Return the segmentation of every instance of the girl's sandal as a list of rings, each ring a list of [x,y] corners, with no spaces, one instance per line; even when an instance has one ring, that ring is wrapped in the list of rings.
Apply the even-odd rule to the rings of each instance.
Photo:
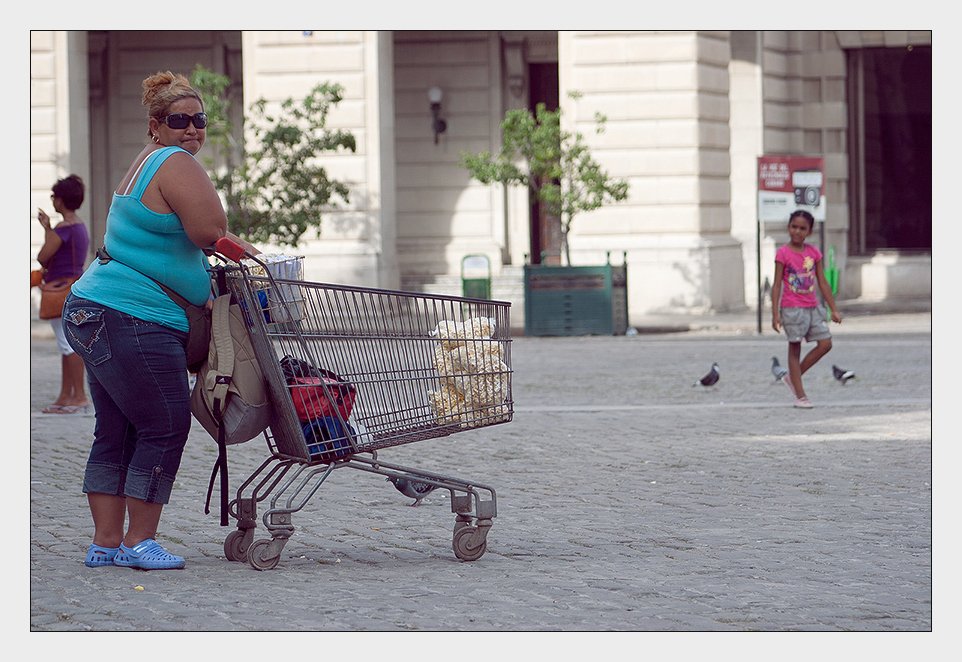
[[[118,566],[135,568],[144,570],[163,569],[179,569],[185,567],[185,558],[171,554],[153,539],[147,539],[129,548],[121,542],[117,555],[113,558],[113,563]]]
[[[88,567],[97,567],[110,566],[114,565],[114,560],[120,548],[109,548],[100,546],[95,544],[91,544],[88,550],[84,565]]]

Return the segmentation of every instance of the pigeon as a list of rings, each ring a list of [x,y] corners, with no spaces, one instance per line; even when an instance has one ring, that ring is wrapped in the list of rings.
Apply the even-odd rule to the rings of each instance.
[[[717,362],[712,364],[712,366],[709,372],[699,380],[694,382],[693,386],[701,385],[705,387],[711,386],[717,383],[720,377],[719,366]]]
[[[783,366],[781,366],[776,356],[772,356],[772,364],[771,371],[774,377],[776,382],[780,381],[788,375],[788,369]]]
[[[844,386],[848,380],[855,378],[855,373],[852,371],[843,369],[833,364],[832,367],[833,374],[836,380],[840,381]]]
[[[435,485],[406,478],[393,476],[385,479],[392,482],[398,491],[407,496],[416,499],[410,506],[418,506],[421,500],[437,488]]]

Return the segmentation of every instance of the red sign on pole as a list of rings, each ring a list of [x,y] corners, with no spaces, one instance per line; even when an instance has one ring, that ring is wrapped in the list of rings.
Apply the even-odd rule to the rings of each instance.
[[[824,221],[826,205],[824,191],[824,160],[820,157],[788,156],[769,156],[758,157],[758,215],[760,221],[779,221],[787,223],[789,215],[796,209],[808,210],[817,221]]]

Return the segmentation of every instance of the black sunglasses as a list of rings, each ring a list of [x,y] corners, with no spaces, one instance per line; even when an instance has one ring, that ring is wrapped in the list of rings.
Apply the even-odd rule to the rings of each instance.
[[[189,123],[193,123],[194,127],[198,129],[203,129],[207,126],[208,120],[207,114],[202,112],[193,115],[189,115],[185,113],[179,113],[171,114],[158,120],[167,124],[167,126],[173,129],[186,129]]]

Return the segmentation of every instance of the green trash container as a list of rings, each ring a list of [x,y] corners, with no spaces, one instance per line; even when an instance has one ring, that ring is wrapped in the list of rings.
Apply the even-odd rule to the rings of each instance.
[[[491,270],[489,257],[482,254],[470,254],[463,257],[461,265],[462,292],[465,297],[491,300]]]
[[[590,266],[566,266],[524,265],[525,335],[533,336],[624,335],[627,330],[628,315],[627,302],[627,265],[616,266],[609,263],[604,265]]]

